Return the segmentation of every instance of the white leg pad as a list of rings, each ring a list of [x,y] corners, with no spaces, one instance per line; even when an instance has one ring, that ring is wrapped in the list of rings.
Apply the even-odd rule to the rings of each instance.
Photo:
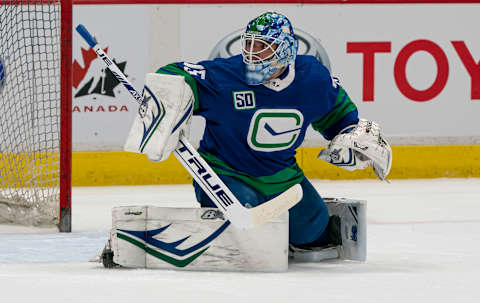
[[[124,267],[184,270],[231,271],[249,271],[280,272],[288,270],[288,212],[266,223],[258,228],[247,230],[237,229],[224,219],[222,215],[216,208],[171,208],[148,206],[133,206],[131,207],[117,207],[113,209],[112,214],[113,227],[111,232],[112,248],[114,255],[114,262]]]

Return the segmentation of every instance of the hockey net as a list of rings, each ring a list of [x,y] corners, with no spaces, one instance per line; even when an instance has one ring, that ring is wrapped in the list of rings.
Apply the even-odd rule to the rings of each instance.
[[[70,231],[71,225],[70,221],[71,121],[71,82],[70,78],[71,52],[71,1],[49,0],[0,0],[0,174],[0,224],[10,223],[26,225],[58,225],[61,231]]]

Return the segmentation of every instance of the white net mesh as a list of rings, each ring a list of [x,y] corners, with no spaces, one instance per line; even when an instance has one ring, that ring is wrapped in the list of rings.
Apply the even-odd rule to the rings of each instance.
[[[0,139],[0,223],[11,223],[33,225],[40,225],[58,223],[59,201],[60,82],[60,2],[49,0],[0,0]]]

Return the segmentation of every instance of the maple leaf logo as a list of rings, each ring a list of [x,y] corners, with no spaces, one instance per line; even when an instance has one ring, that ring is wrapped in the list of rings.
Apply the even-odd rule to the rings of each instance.
[[[82,68],[80,64],[75,60],[74,60],[72,68],[73,68],[73,87],[77,89],[79,85],[82,81],[87,73],[90,66],[93,60],[94,61],[97,57],[95,51],[91,48],[90,47],[87,51],[83,48],[81,48],[83,63],[84,61],[84,67]],[[104,50],[105,53],[108,53],[108,48],[107,46]]]
[[[99,58],[97,61],[97,55],[93,49],[89,48],[88,50],[81,48],[83,64],[83,68],[77,60],[74,60],[72,68],[73,68],[73,77],[72,81],[73,87],[78,90],[74,97],[78,97],[95,94],[98,94],[111,97],[115,97],[114,88],[120,83],[111,72],[111,71],[104,67],[103,63]],[[121,71],[124,72],[126,66],[126,62],[117,63],[114,59],[112,61],[116,64]],[[84,82],[86,77],[88,81],[80,87],[80,83]],[[103,50],[106,54],[108,51],[108,46]],[[98,71],[101,71],[100,75]]]

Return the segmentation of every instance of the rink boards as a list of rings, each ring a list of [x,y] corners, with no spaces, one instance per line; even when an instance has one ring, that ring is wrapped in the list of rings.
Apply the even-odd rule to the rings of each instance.
[[[74,7],[74,21],[85,25],[93,30],[136,88],[142,88],[145,74],[169,63],[182,60],[193,62],[238,53],[238,31],[245,26],[246,20],[266,10],[276,10],[289,16],[300,38],[300,53],[316,56],[337,76],[359,110],[360,116],[379,122],[385,136],[393,146],[393,165],[389,178],[480,177],[480,129],[476,123],[480,106],[479,82],[477,78],[480,43],[478,39],[476,19],[480,11],[480,2],[460,3],[417,3],[410,1],[397,4],[355,4],[360,1],[308,1],[301,5],[295,3],[275,4],[233,4],[229,1],[214,5],[189,3],[162,5],[155,1],[122,1],[122,5],[111,5],[110,1],[80,0]],[[73,149],[74,185],[178,184],[191,182],[190,177],[173,158],[162,163],[148,163],[145,158],[120,152],[137,108],[120,86],[111,81],[102,64],[90,54],[78,35],[73,36],[74,73],[73,106]],[[308,178],[335,179],[353,179],[376,178],[371,170],[351,173],[318,161],[315,156],[327,142],[318,134],[308,129],[303,146],[297,153],[298,162]],[[201,120],[194,118],[191,142],[197,145],[203,130]],[[102,25],[113,15],[120,19],[136,21],[111,27]],[[135,44],[117,33],[135,33]],[[425,16],[429,16],[429,22],[425,22]]]

